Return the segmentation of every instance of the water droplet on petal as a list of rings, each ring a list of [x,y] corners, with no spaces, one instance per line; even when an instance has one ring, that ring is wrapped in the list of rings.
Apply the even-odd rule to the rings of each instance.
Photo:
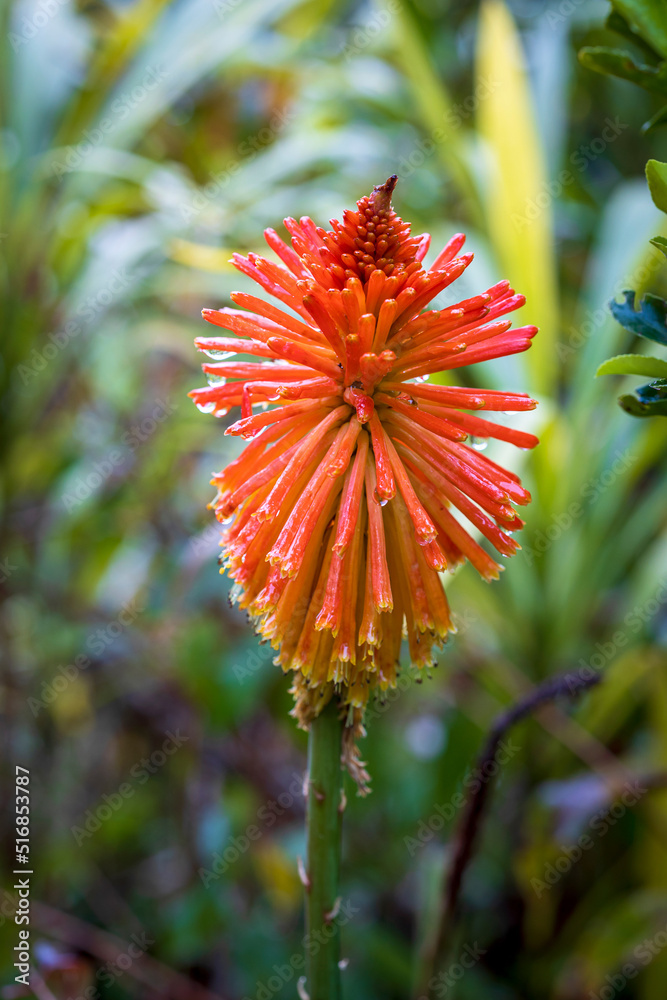
[[[196,403],[197,408],[203,413],[208,414],[215,412],[216,406],[215,402],[212,401],[204,403]]]
[[[236,352],[224,352],[213,350],[207,350],[204,352],[211,360],[218,361],[225,361],[235,356]]]
[[[469,440],[470,447],[477,451],[482,451],[486,449],[488,445],[488,439],[474,436],[471,436]]]
[[[381,498],[378,493],[376,488],[373,494],[374,501],[381,507],[385,507],[388,503],[390,501],[386,498]]]
[[[227,383],[227,379],[225,377],[215,374],[207,373],[206,377],[208,384],[212,387],[216,387],[225,385]]]

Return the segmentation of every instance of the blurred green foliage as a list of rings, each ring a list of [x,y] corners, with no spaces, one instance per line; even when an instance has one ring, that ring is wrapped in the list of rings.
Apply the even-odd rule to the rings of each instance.
[[[625,288],[665,297],[667,262],[649,240],[662,226],[643,177],[648,156],[667,161],[667,141],[660,130],[639,137],[635,124],[658,113],[661,97],[590,72],[576,62],[579,47],[617,44],[602,23],[606,4],[431,0],[333,4],[327,0],[89,0],[19,0],[2,5],[0,247],[3,331],[1,568],[3,811],[0,960],[7,999],[23,995],[13,984],[13,767],[31,768],[34,955],[45,986],[55,998],[295,996],[296,975],[260,989],[301,951],[302,913],[296,859],[303,851],[304,736],[293,727],[286,681],[226,597],[229,584],[216,573],[217,530],[207,509],[210,473],[225,464],[235,445],[185,397],[202,380],[192,340],[202,329],[200,307],[223,304],[243,280],[225,264],[231,249],[259,249],[262,229],[288,215],[327,220],[397,171],[396,209],[438,245],[463,228],[477,259],[455,291],[459,299],[505,276],[529,298],[522,315],[543,327],[531,353],[486,366],[484,384],[530,391],[541,400],[531,425],[543,442],[531,456],[500,445],[489,452],[520,472],[533,492],[520,552],[491,588],[466,567],[451,582],[450,597],[460,628],[432,677],[371,708],[363,749],[373,776],[374,795],[359,801],[348,788],[342,890],[356,911],[343,932],[347,997],[408,997],[420,946],[431,927],[455,822],[447,806],[465,781],[497,712],[556,670],[604,671],[604,683],[569,712],[552,705],[512,732],[517,751],[499,774],[479,847],[464,886],[464,911],[439,969],[444,977],[468,944],[484,953],[447,994],[461,1000],[567,1000],[606,995],[662,1000],[667,969],[667,800],[660,784],[667,769],[665,421],[630,421],[617,407],[612,382],[592,376],[610,351],[636,352],[635,335],[616,324],[605,305]]]
[[[661,4],[644,0],[612,0],[612,8],[606,22],[607,27],[632,45],[649,64],[637,63],[632,52],[601,47],[583,47],[579,54],[581,64],[598,72],[607,73],[632,82],[651,93],[667,96],[667,33],[665,29],[665,12]],[[667,416],[667,363],[660,358],[622,354],[608,360],[599,367],[596,374],[644,375],[656,379],[619,399],[619,404],[629,414],[640,417]],[[612,300],[610,307],[615,318],[628,331],[662,344],[667,344],[667,327],[665,323],[666,301],[656,296],[647,295],[638,309],[634,309],[634,291],[626,290],[623,306]],[[651,158],[646,165],[646,175],[653,202],[662,211],[667,213],[667,165]],[[645,133],[667,122],[667,105],[642,126]],[[660,235],[650,241],[653,246],[667,254],[667,241]]]

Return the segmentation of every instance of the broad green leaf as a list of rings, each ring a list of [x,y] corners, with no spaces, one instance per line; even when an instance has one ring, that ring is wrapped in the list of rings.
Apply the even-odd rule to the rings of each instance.
[[[488,151],[488,164],[484,187],[486,216],[491,241],[503,269],[511,278],[513,285],[526,296],[527,304],[520,321],[534,323],[541,329],[525,359],[537,392],[552,393],[557,374],[555,340],[558,327],[558,309],[553,248],[551,198],[521,44],[512,16],[502,0],[485,0],[480,13],[476,65],[477,88],[486,87],[477,112],[477,125]]]
[[[622,304],[613,300],[608,304],[615,319],[626,329],[631,332],[667,346],[667,303],[663,299],[647,293],[641,301],[639,310],[635,310],[635,291],[626,289],[623,293],[625,300]]]
[[[624,37],[640,48],[651,62],[657,62],[661,61],[660,55],[654,47],[629,25],[626,19],[620,14],[618,10],[613,9],[608,16],[606,20],[606,27],[610,30]]]
[[[667,401],[667,379],[661,378],[656,381],[641,387],[636,390],[636,394],[642,403],[649,405],[653,403],[658,403],[663,401]]]
[[[661,236],[657,236],[648,241],[663,253],[667,257],[667,239]]]
[[[644,417],[661,415],[667,417],[667,379],[662,379],[652,383],[648,384],[637,389],[635,395],[625,395],[619,398],[619,403],[624,410],[633,416]]]
[[[576,405],[583,429],[589,418],[585,409],[592,404],[585,391],[593,393],[606,392],[592,376],[599,365],[611,355],[628,349],[627,341],[608,310],[608,302],[624,288],[637,288],[636,294],[640,299],[647,284],[664,265],[664,257],[647,243],[651,235],[662,232],[658,223],[662,220],[641,182],[619,184],[605,206],[595,246],[588,258],[585,276],[585,291],[577,314],[575,330],[585,334],[579,338],[571,331],[564,330],[565,359],[575,367],[572,376],[577,381]]]
[[[667,23],[664,0],[613,0],[613,6],[627,22],[651,47],[659,52],[663,57],[667,59]]]
[[[653,357],[630,354],[623,354],[611,358],[603,363],[596,372],[596,376],[612,374],[627,375],[638,375],[656,378],[667,378],[667,361]]]
[[[661,211],[667,213],[667,164],[653,159],[651,159],[647,162],[646,169],[646,174],[650,192],[654,203]]]
[[[651,404],[643,404],[633,395],[628,394],[620,397],[618,401],[622,409],[631,416],[644,418],[658,416],[667,416],[667,401]]]
[[[579,52],[579,60],[585,67],[600,73],[616,76],[634,83],[651,92],[667,97],[667,64],[663,63],[658,67],[654,67],[641,63],[636,62],[629,52],[601,47],[584,47]]]

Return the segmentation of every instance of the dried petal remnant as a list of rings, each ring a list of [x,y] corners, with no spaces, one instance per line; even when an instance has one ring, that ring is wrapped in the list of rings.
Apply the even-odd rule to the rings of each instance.
[[[464,522],[474,525],[499,553],[510,556],[518,546],[511,534],[523,525],[514,508],[531,500],[517,478],[471,446],[471,438],[495,438],[529,449],[538,439],[478,415],[478,411],[524,411],[537,405],[527,395],[426,383],[428,375],[527,350],[537,329],[528,326],[512,330],[507,314],[525,304],[506,281],[446,309],[425,308],[470,265],[472,254],[459,255],[465,236],[456,234],[427,270],[423,264],[431,237],[415,236],[391,206],[395,175],[324,230],[308,218],[285,220],[291,247],[272,229],[264,235],[279,260],[234,254],[234,265],[280,302],[278,306],[246,293],[232,293],[238,309],[203,310],[204,319],[223,329],[224,336],[199,338],[196,345],[217,361],[203,366],[212,383],[189,394],[201,409],[222,417],[238,406],[242,414],[225,431],[250,441],[242,455],[213,478],[218,494],[211,505],[225,526],[222,537],[224,568],[235,583],[236,600],[255,619],[257,631],[277,649],[276,661],[293,674],[297,718],[305,726],[334,693],[360,713],[372,689],[394,686],[403,636],[407,637],[412,666],[427,667],[453,627],[440,573],[468,560],[486,580],[496,579],[502,567],[470,535]]]

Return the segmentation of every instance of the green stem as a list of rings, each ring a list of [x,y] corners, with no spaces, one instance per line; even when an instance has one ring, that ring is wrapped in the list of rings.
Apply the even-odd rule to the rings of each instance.
[[[342,722],[339,718],[337,700],[333,699],[311,723],[308,750],[307,856],[306,927],[309,945],[306,949],[307,977],[306,989],[311,1000],[340,1000],[341,996],[339,963],[340,957],[339,927],[335,915],[338,886],[342,816],[341,801],[342,779],[341,764]]]

